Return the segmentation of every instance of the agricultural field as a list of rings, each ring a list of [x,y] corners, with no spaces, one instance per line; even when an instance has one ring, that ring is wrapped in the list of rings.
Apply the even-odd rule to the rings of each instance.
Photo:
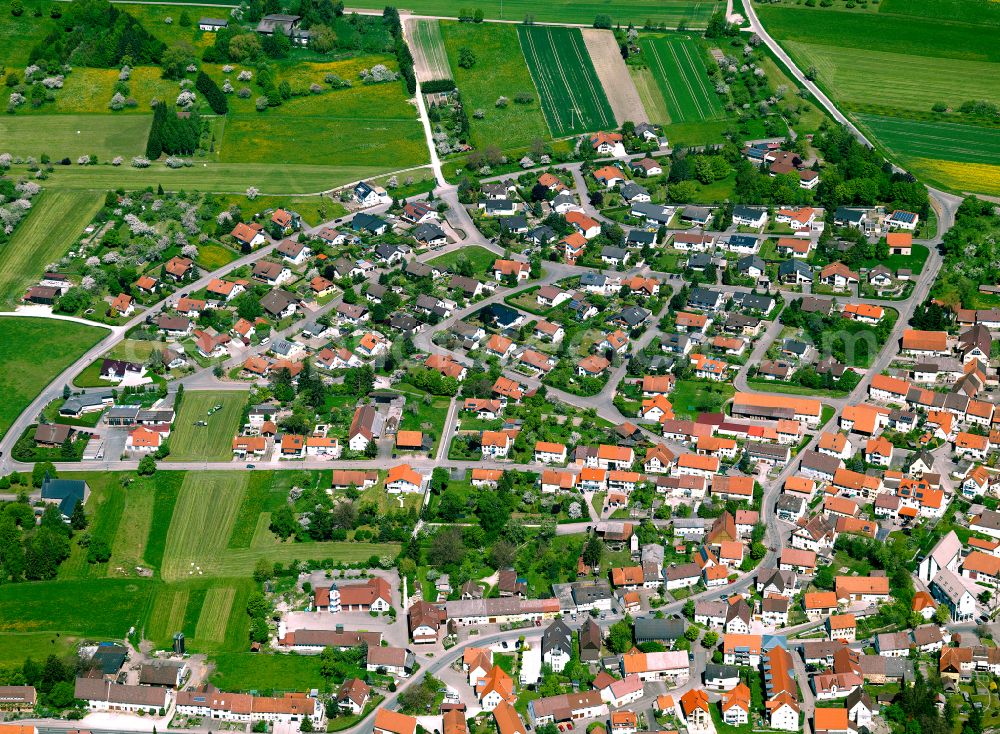
[[[856,117],[864,127],[874,133],[891,152],[906,158],[923,158],[982,164],[1000,164],[1000,129],[979,127],[946,122],[926,122],[871,115],[860,114]]]
[[[43,190],[33,201],[31,210],[15,231],[9,242],[0,249],[0,304],[8,310],[19,301],[25,290],[43,274],[48,264],[57,261],[68,252],[103,204],[103,195],[95,192],[71,192],[55,190]]]
[[[650,119],[622,56],[618,41],[610,30],[594,29],[582,29],[583,40],[619,126],[626,121],[638,122]]]
[[[21,412],[25,410],[46,385],[84,353],[107,335],[106,329],[66,321],[23,317],[2,317],[0,321],[0,364],[5,365],[0,380],[0,391],[4,396],[0,409],[0,436],[2,436]]]
[[[872,108],[927,113],[935,103],[941,102],[953,108],[970,99],[984,99],[1000,103],[1000,67],[994,62],[909,55],[869,49],[860,55],[855,48],[821,45],[807,42],[789,41],[784,44],[804,69],[815,69],[819,82],[850,109]],[[877,94],[872,94],[873,86],[879,89]]]
[[[758,14],[770,33],[786,47],[802,69],[812,69],[827,93],[840,104],[899,162],[934,184],[954,190],[997,194],[1000,189],[1000,161],[996,128],[976,126],[977,120],[955,111],[964,102],[978,99],[1000,104],[1000,46],[984,27],[1000,24],[1000,12],[995,3],[951,0],[920,0],[904,2],[888,0],[878,7],[878,12],[859,14],[838,9],[809,13],[813,9],[779,5],[759,6]],[[932,114],[932,106],[939,103],[953,111]]]
[[[442,21],[439,25],[444,41],[454,78],[467,111],[483,110],[483,119],[477,119],[470,113],[471,144],[481,149],[489,145],[496,145],[503,149],[526,147],[536,139],[543,140],[551,137],[537,97],[538,95],[520,48],[517,27],[506,24],[477,24]],[[536,99],[530,104],[511,104],[502,109],[495,106],[496,101],[501,95],[513,100],[520,91],[529,93]],[[463,47],[473,50],[476,59],[475,66],[467,69],[458,65],[459,52]]]
[[[415,67],[419,82],[423,82],[435,79],[452,79],[453,77],[440,27],[439,21],[435,19],[417,19],[408,22],[411,51],[414,57]]]
[[[240,427],[248,393],[241,391],[191,391],[184,394],[169,441],[171,451],[168,461],[226,461],[232,457],[231,444]],[[208,413],[217,405],[222,405],[221,409]],[[208,425],[196,425],[203,421]]]
[[[560,27],[518,26],[517,30],[523,52],[534,80],[549,127],[554,137],[559,137],[615,127],[615,117],[593,65],[579,29]]]
[[[597,15],[609,15],[614,24],[630,24],[641,25],[649,21],[675,26],[683,20],[690,26],[705,26],[711,15],[721,4],[717,2],[678,0],[588,0],[584,2],[573,0],[556,0],[539,5],[535,0],[484,0],[473,7],[482,10],[487,19],[521,21],[528,15],[538,22],[591,24]],[[413,0],[406,4],[406,8],[417,14],[454,17],[459,6],[449,0]],[[385,4],[378,0],[360,0],[352,3],[351,7],[381,10]]]
[[[244,649],[250,621],[245,611],[246,600],[254,585],[249,579],[223,579],[213,578],[162,585],[156,590],[143,634],[158,647],[168,646],[175,632],[183,631],[190,647],[199,651],[234,650]]]
[[[871,115],[857,114],[858,123],[881,142],[888,152],[896,157],[916,174],[937,185],[960,191],[969,191],[1000,195],[1000,130],[946,122],[926,122]]]
[[[102,162],[108,162],[116,156],[130,157],[144,153],[152,118],[151,114],[120,116],[85,114],[66,114],[62,115],[6,115],[0,118],[0,138],[5,152],[24,157],[31,156],[37,158],[46,153],[55,161],[67,157],[74,163],[82,155],[92,155]]]
[[[708,77],[701,49],[695,41],[683,36],[644,38],[641,43],[644,56],[663,99],[671,122],[679,123],[718,119],[724,116],[723,106]]]

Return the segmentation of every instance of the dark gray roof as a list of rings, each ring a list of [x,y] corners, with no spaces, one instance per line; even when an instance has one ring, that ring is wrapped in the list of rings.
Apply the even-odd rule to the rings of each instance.
[[[637,643],[652,641],[674,641],[683,636],[686,626],[684,620],[676,619],[648,617],[635,619],[634,626],[635,639]]]

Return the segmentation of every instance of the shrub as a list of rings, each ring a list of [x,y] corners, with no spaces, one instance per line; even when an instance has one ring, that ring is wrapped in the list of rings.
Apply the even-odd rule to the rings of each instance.
[[[255,104],[257,111],[263,111],[268,108],[269,103],[269,99],[265,96],[261,96],[256,99]]]
[[[463,47],[459,49],[459,58],[458,62],[459,66],[466,69],[470,69],[475,66],[477,59],[475,53],[467,47]]]
[[[12,0],[10,4],[10,11],[12,16],[16,17],[20,17],[24,12],[24,6],[21,0]]]
[[[515,96],[514,101],[519,104],[529,104],[534,101],[534,97],[531,93],[527,92],[518,92]]]
[[[242,87],[237,91],[237,96],[242,99],[248,99],[251,95],[251,90],[247,87]]]

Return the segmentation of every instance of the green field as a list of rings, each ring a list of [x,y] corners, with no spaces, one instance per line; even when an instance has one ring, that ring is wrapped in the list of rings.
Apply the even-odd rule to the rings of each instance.
[[[530,26],[518,26],[518,34],[523,52],[538,91],[545,116],[552,134],[557,137],[615,127],[615,118],[582,38],[580,30],[575,28]]]
[[[100,161],[108,162],[112,158],[119,155],[127,158],[144,153],[152,117],[148,114],[121,116],[82,114],[48,115],[6,115],[0,118],[0,136],[4,151],[16,155],[37,157],[47,153],[54,161],[68,156],[75,166],[78,157],[84,155],[96,155]]]
[[[0,321],[0,363],[5,367],[0,374],[0,393],[4,396],[0,406],[0,437],[4,434],[21,412],[25,410],[47,384],[108,333],[105,329],[66,321],[23,317],[2,317]]]
[[[218,654],[212,657],[216,668],[211,678],[212,684],[223,690],[232,691],[246,691],[255,689],[304,690],[323,687],[324,680],[320,672],[320,659],[318,655],[264,654],[244,652]]]
[[[724,405],[735,394],[735,388],[730,383],[691,379],[677,381],[675,388],[671,393],[669,397],[678,418],[684,418],[695,419],[700,412],[721,412]]]
[[[537,93],[520,48],[517,30],[514,26],[503,24],[473,24],[441,21],[439,25],[457,85],[467,110],[483,110],[484,119],[477,119],[470,114],[471,143],[480,149],[493,144],[505,149],[518,146],[527,147],[534,139],[548,139],[550,134],[537,97]],[[513,100],[518,92],[528,92],[537,99],[529,105],[510,104],[505,108],[497,108],[494,103],[501,95]],[[464,47],[474,50],[477,63],[468,70],[457,65],[459,49]]]
[[[196,166],[173,170],[159,164],[143,169],[107,165],[58,167],[46,184],[46,188],[105,192],[120,187],[130,190],[160,185],[167,191],[174,191],[195,189],[212,192],[242,194],[248,186],[254,186],[268,194],[308,194],[326,191],[348,183],[372,177],[390,170],[385,166],[362,165],[362,161],[339,165],[320,165],[298,164],[275,165],[268,163],[224,163],[199,161]],[[13,175],[25,175],[28,171],[22,166],[16,166],[11,169]]]
[[[761,22],[772,36],[778,40],[861,49],[865,52],[871,49],[900,54],[981,61],[1000,61],[1000,44],[996,43],[995,34],[986,31],[976,23],[916,17],[901,18],[881,12],[876,15],[833,10],[822,12],[803,7],[765,4],[757,4],[756,9]],[[875,98],[883,90],[873,90]]]
[[[556,0],[539,5],[533,0],[486,0],[473,5],[477,9],[481,9],[487,19],[521,21],[527,16],[531,16],[538,22],[591,24],[597,15],[605,14],[610,16],[613,23],[642,25],[648,20],[673,26],[684,20],[690,25],[704,26],[719,2],[691,2],[683,0],[590,0],[583,2],[572,0]],[[417,14],[454,17],[460,6],[449,0],[413,0],[406,3],[406,8]],[[350,7],[382,10],[384,4],[379,0],[360,0],[351,3]]]
[[[929,183],[948,189],[1000,195],[1000,159],[997,128],[964,124],[961,113],[951,112],[952,121],[930,119],[932,105],[941,102],[954,109],[965,101],[982,99],[1000,104],[1000,45],[990,29],[1000,23],[1000,5],[980,0],[888,0],[880,5],[877,13],[862,13],[771,4],[758,6],[759,17],[770,33],[786,47],[802,70],[812,69],[829,96],[852,112],[858,123],[904,166]]]
[[[413,21],[411,39],[416,51],[424,58],[427,69],[427,77],[419,81],[434,79],[449,79],[453,78],[439,23],[437,19],[424,19]]]
[[[982,25],[1000,25],[1000,5],[994,0],[883,0],[878,9],[881,14],[911,15],[926,18],[933,18],[949,21],[960,21]]]
[[[4,18],[0,26],[0,65],[10,69],[21,69],[27,65],[29,52],[32,46],[43,38],[51,30],[51,22],[48,16],[48,2],[41,0],[22,0],[24,11],[19,17],[14,17],[10,10],[11,0],[0,0],[0,17]],[[34,17],[35,8],[43,12],[40,17]]]
[[[925,122],[862,114],[856,115],[863,127],[869,129],[892,152],[904,158],[934,158],[951,161],[1000,165],[1000,129],[979,127],[946,122]]]
[[[0,641],[15,633],[32,633],[61,632],[82,637],[123,639],[130,626],[142,622],[153,583],[145,579],[92,579],[88,580],[54,581],[0,585]]]
[[[953,108],[970,99],[984,99],[1000,103],[1000,69],[995,62],[966,60],[904,54],[869,49],[859,54],[855,48],[814,44],[809,42],[786,41],[785,45],[797,60],[802,69],[815,68],[819,81],[834,94],[836,99],[856,108],[873,107],[927,113],[935,103],[942,102]],[[873,87],[878,87],[878,94],[872,94]]]
[[[223,163],[268,163],[274,165],[293,164],[308,161],[314,165],[345,166],[358,161],[385,171],[417,166],[427,163],[428,155],[423,131],[415,116],[403,119],[367,118],[361,115],[341,117],[306,117],[291,115],[254,114],[245,116],[229,116],[218,156]],[[378,99],[373,99],[370,104],[379,105]]]
[[[69,251],[103,204],[103,196],[95,193],[45,190],[33,199],[31,211],[14,232],[9,242],[0,248],[0,304],[8,309],[21,300],[25,290],[41,276],[49,264],[58,260]]]
[[[171,452],[169,461],[226,461],[232,457],[232,439],[238,433],[247,399],[247,393],[242,391],[191,391],[185,393],[174,424],[174,430],[169,439]],[[220,404],[220,409],[208,416],[208,411]],[[202,420],[208,425],[194,425]]]
[[[722,118],[724,113],[723,106],[708,77],[701,50],[695,41],[685,37],[660,37],[645,39],[640,43],[647,62],[665,103],[671,122],[687,122]]]

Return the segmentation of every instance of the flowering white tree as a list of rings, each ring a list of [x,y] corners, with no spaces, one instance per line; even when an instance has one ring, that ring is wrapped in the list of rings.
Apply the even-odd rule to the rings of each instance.
[[[181,107],[190,107],[196,102],[196,95],[189,90],[183,90],[178,96],[176,100],[176,104]]]
[[[247,188],[245,193],[248,200],[253,201],[258,197],[260,193],[258,189],[253,186]]]
[[[239,81],[247,81],[251,80],[253,76],[251,71],[247,70],[241,70],[237,77]]]
[[[140,156],[136,156],[131,159],[131,166],[137,168],[145,168],[150,166],[150,159]]]
[[[115,166],[119,166],[123,164],[124,160],[125,159],[121,156],[117,156],[112,159],[112,165]]]
[[[193,260],[197,258],[199,254],[198,246],[191,244],[189,244],[184,246],[181,250],[182,256]]]
[[[27,181],[21,181],[15,186],[15,190],[21,194],[25,198],[31,198],[36,195],[41,191],[41,186],[35,182]]]

